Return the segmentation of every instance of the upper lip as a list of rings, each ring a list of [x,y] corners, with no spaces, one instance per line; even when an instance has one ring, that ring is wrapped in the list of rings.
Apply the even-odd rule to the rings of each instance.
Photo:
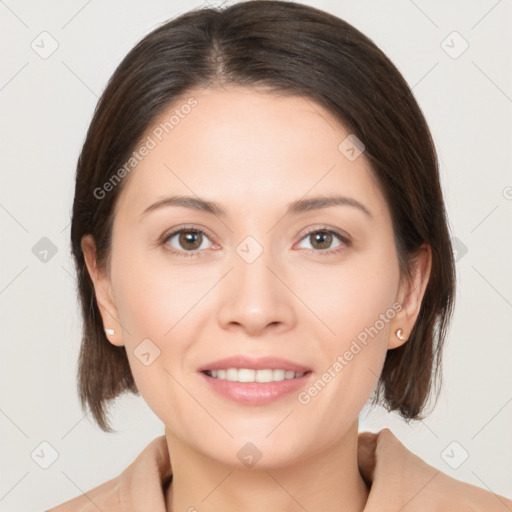
[[[310,370],[310,368],[286,359],[269,356],[263,357],[250,357],[242,355],[237,355],[221,359],[205,364],[197,370],[201,372],[209,370],[214,370],[234,368],[240,369],[242,368],[258,370],[263,369],[282,369],[297,372],[305,372]]]

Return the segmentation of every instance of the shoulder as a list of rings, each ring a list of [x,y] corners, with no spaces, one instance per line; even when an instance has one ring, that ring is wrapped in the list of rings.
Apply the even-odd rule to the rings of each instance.
[[[164,499],[162,491],[172,474],[165,436],[161,436],[154,439],[140,452],[129,466],[119,475],[104,483],[46,511],[47,512],[99,512],[123,512],[127,510],[141,510],[147,507],[154,512],[159,512],[165,510]]]
[[[379,512],[390,511],[396,507],[403,512],[445,512],[504,512],[512,509],[512,500],[476,486],[453,478],[427,463],[404,446],[388,428],[376,433],[364,432],[359,435],[358,458],[360,472],[367,482],[372,484],[366,511],[371,512],[379,510]],[[389,508],[382,507],[382,503],[389,504]]]
[[[45,512],[96,512],[101,509],[104,512],[121,512],[120,495],[119,491],[120,487],[120,475],[84,493],[55,507]]]

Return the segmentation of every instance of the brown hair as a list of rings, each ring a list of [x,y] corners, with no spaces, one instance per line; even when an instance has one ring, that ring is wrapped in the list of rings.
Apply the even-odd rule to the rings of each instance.
[[[193,10],[163,24],[141,40],[126,56],[112,76],[96,107],[77,165],[75,195],[72,214],[71,243],[78,276],[78,287],[84,323],[78,370],[78,389],[83,411],[88,405],[98,425],[105,431],[112,431],[106,418],[106,404],[125,391],[138,393],[129,365],[125,348],[112,345],[106,338],[92,283],[86,267],[81,247],[82,236],[92,234],[96,245],[98,268],[110,270],[110,247],[115,205],[127,177],[99,200],[96,193],[126,162],[153,120],[192,88],[210,83],[214,85],[233,84],[249,87],[263,86],[275,94],[301,95],[322,105],[365,144],[365,152],[391,212],[396,246],[402,276],[409,274],[414,253],[424,242],[432,247],[432,270],[417,320],[406,344],[388,351],[372,404],[381,403],[391,411],[396,410],[407,420],[420,418],[436,378],[440,379],[441,352],[454,301],[455,281],[454,263],[439,177],[436,152],[426,121],[407,84],[397,69],[372,41],[348,23],[319,9],[292,2],[269,0],[249,0],[224,8],[202,8]]]

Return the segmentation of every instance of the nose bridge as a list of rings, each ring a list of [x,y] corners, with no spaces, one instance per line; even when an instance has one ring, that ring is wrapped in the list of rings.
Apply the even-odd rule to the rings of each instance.
[[[254,333],[270,324],[286,324],[290,325],[294,318],[293,311],[292,296],[286,287],[276,275],[281,267],[278,256],[268,245],[270,237],[261,242],[248,235],[235,249],[232,263],[234,268],[225,282],[225,287],[219,313],[219,320],[225,327],[230,324],[239,324]]]

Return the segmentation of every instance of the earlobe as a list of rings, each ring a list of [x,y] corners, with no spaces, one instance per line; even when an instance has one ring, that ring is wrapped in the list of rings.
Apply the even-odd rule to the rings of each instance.
[[[414,257],[412,265],[410,277],[404,278],[401,283],[398,299],[402,307],[393,320],[390,337],[388,344],[388,349],[396,348],[406,343],[412,330],[421,309],[421,305],[427,285],[429,280],[432,260],[431,247],[424,243],[418,250]]]
[[[107,338],[110,343],[116,346],[123,346],[124,344],[122,341],[122,339],[116,330],[111,328],[107,328],[106,327],[105,332]]]
[[[109,277],[99,269],[97,263],[95,243],[92,235],[83,235],[81,245],[87,269],[93,285],[97,304],[101,314],[106,337],[111,344],[118,346],[123,346],[122,331],[119,324],[117,310],[111,294],[111,285]]]
[[[393,349],[398,347],[406,343],[408,339],[407,332],[406,334],[402,328],[398,328],[398,329],[392,331],[390,335],[390,339],[389,339],[387,348],[389,349]]]

